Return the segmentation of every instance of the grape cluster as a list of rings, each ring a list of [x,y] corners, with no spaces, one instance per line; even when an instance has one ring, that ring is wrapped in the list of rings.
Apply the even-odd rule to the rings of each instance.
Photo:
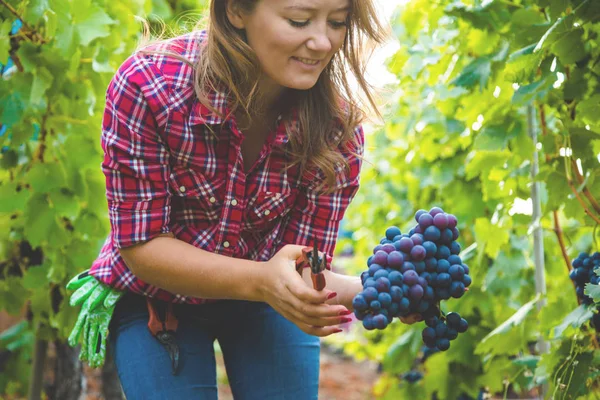
[[[394,317],[405,317],[411,314],[419,314],[424,318],[440,316],[438,305],[441,300],[462,297],[471,283],[468,266],[463,263],[459,255],[461,248],[457,240],[459,236],[456,217],[451,214],[446,214],[440,207],[433,207],[430,211],[420,210],[415,214],[416,225],[407,233],[403,234],[397,226],[389,227],[380,242],[373,250],[373,254],[367,261],[368,269],[361,274],[363,289],[353,300],[353,305],[357,319],[361,320],[365,329],[369,330],[386,328]]]
[[[442,351],[449,349],[450,345],[450,341],[456,339],[459,333],[464,333],[468,328],[468,322],[457,313],[451,312],[445,316],[445,321],[436,316],[428,318],[425,322],[427,326],[422,333],[423,342],[429,347],[436,348]]]
[[[577,297],[580,299],[583,304],[589,305],[593,303],[593,299],[584,293],[585,285],[589,283],[596,285],[600,284],[600,276],[597,275],[595,271],[600,267],[600,252],[596,252],[590,256],[588,253],[582,252],[572,262],[573,268],[570,273],[570,279],[575,283]],[[591,323],[596,331],[600,332],[600,309],[593,315]]]
[[[570,279],[575,283],[577,296],[581,301],[583,303],[587,305],[593,303],[593,300],[588,296],[584,294],[585,286],[588,282],[597,285],[600,281],[600,277],[593,270],[600,267],[600,252],[597,252],[592,255],[582,252],[573,260],[572,264],[573,268],[570,273]]]

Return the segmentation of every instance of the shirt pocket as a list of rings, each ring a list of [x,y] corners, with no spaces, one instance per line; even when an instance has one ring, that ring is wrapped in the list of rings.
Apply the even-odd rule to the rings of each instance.
[[[172,169],[170,177],[170,184],[172,195],[173,193],[171,215],[175,218],[176,222],[183,223],[187,225],[195,225],[220,220],[224,195],[223,191],[225,186],[223,180],[212,179],[194,170],[186,168]]]
[[[268,231],[274,228],[276,224],[282,220],[284,216],[288,214],[293,207],[295,197],[290,189],[286,189],[278,192],[263,191],[258,193],[254,202],[248,207],[244,224],[243,223],[244,230],[252,232],[261,232]]]

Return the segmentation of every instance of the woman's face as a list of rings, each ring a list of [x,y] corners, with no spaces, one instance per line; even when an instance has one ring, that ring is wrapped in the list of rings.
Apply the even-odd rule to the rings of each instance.
[[[274,87],[284,87],[302,90],[309,89],[315,85],[320,75],[337,51],[342,47],[346,34],[350,0],[259,0],[252,14],[244,14],[229,12],[229,19],[236,28],[245,30],[248,43],[255,52],[263,71],[267,78],[264,84]]]

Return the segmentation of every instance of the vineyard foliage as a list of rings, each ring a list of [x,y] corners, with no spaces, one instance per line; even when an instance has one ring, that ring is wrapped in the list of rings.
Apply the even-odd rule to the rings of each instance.
[[[411,219],[417,209],[438,206],[459,217],[463,260],[469,264],[474,284],[461,300],[449,300],[446,311],[456,311],[469,320],[470,327],[447,352],[430,355],[422,364],[421,325],[407,326],[396,322],[381,332],[366,332],[357,325],[348,339],[336,339],[350,355],[381,361],[384,374],[373,388],[377,395],[388,399],[477,397],[482,387],[494,393],[526,393],[542,383],[555,398],[575,398],[599,391],[600,357],[596,337],[586,322],[594,311],[579,306],[568,273],[570,262],[580,252],[600,251],[598,230],[600,189],[600,2],[593,0],[488,0],[482,1],[412,0],[398,9],[392,20],[393,34],[401,45],[387,67],[399,79],[386,94],[385,125],[367,137],[367,157],[362,176],[362,187],[347,214],[346,226],[354,233],[340,242],[356,249],[349,267],[356,275],[366,268],[365,260],[390,224],[406,230],[415,224]],[[0,0],[0,149],[0,309],[14,315],[25,314],[29,321],[0,334],[0,349],[10,355],[0,379],[0,392],[24,393],[33,337],[63,341],[75,321],[75,311],[68,306],[64,285],[69,278],[90,265],[109,232],[99,136],[106,87],[116,69],[136,46],[142,26],[136,16],[157,15],[175,28],[197,18],[206,7],[205,1]],[[537,225],[543,229],[547,293],[535,296],[532,232]],[[535,179],[541,186],[542,219],[531,221],[531,167],[535,148],[539,150],[539,172]],[[420,369],[424,378],[410,383],[399,378],[412,369]],[[550,352],[540,355],[535,344],[540,337],[550,344]],[[600,303],[600,288],[591,286],[587,288]],[[539,133],[536,144],[528,133],[531,127]],[[547,304],[539,312],[535,303],[542,300]]]
[[[367,138],[369,164],[365,167],[361,189],[349,210],[348,229],[355,232],[347,241],[356,247],[355,272],[366,270],[365,260],[390,224],[400,226],[404,232],[416,224],[412,217],[417,209],[438,206],[458,217],[463,257],[469,266],[474,283],[462,299],[445,302],[445,311],[457,311],[470,322],[470,330],[457,339],[449,351],[431,355],[423,362],[420,332],[422,326],[391,325],[386,331],[364,335],[360,332],[343,346],[353,355],[381,360],[384,373],[374,390],[385,398],[429,398],[435,394],[439,399],[476,398],[482,390],[511,397],[536,393],[534,388],[545,383],[548,398],[597,397],[600,392],[600,353],[594,331],[587,326],[593,309],[579,306],[569,275],[571,261],[581,252],[599,251],[600,191],[600,2],[592,0],[480,1],[473,2],[413,0],[398,8],[391,23],[400,48],[388,61],[388,69],[399,79],[386,94],[385,125]],[[543,230],[546,294],[536,297],[534,270],[533,231],[538,225]],[[539,182],[542,217],[537,221],[532,220],[532,161],[537,148],[539,169],[534,181]],[[400,379],[411,369],[422,371],[424,379],[413,383]],[[541,336],[551,348],[541,355],[536,343]],[[599,301],[597,285],[587,287]],[[547,303],[539,312],[537,300]],[[538,132],[535,144],[531,130]]]
[[[116,69],[137,46],[142,26],[138,17],[148,18],[157,33],[163,20],[173,29],[197,19],[207,5],[205,1],[170,1],[163,0],[127,1],[1,0],[0,8],[0,148],[0,309],[14,315],[26,314],[29,318],[29,331],[21,323],[0,336],[0,347],[10,359],[4,361],[0,381],[0,393],[25,394],[28,378],[33,337],[50,340],[65,339],[75,321],[76,311],[69,307],[65,284],[74,275],[90,266],[109,232],[104,177],[100,169],[102,154],[100,143],[101,120],[107,86]]]

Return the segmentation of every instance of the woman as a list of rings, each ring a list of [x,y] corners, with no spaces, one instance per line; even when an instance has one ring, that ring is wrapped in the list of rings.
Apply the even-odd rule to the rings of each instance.
[[[326,289],[313,290],[309,273],[298,274],[292,264],[314,240],[330,262],[334,249],[340,220],[358,188],[363,146],[362,115],[347,83],[346,65],[373,104],[363,77],[364,65],[360,52],[364,36],[381,43],[383,36],[371,0],[212,0],[208,28],[147,46],[124,62],[108,87],[102,137],[111,233],[89,273],[103,284],[128,293],[119,300],[112,320],[110,338],[123,389],[128,399],[217,398],[214,339],[221,345],[231,388],[236,399],[317,399],[320,338],[341,331],[340,325],[349,321],[352,299],[361,289],[360,279],[325,271]],[[176,303],[172,310],[179,323],[175,337],[179,356],[176,375],[172,374],[169,354],[148,329],[149,313],[145,298],[159,300],[161,304]]]

